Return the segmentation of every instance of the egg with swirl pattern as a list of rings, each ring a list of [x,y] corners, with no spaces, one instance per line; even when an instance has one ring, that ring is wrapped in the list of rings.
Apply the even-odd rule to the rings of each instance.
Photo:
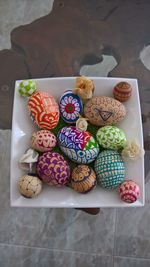
[[[48,94],[47,92],[40,91],[36,91],[36,92],[32,94],[28,101],[28,109],[30,113],[30,116],[33,121],[33,122],[37,124],[39,128],[48,130],[52,129],[56,127],[58,123],[60,114],[59,111],[59,107],[55,100],[53,96]]]
[[[58,144],[63,153],[71,160],[77,163],[84,164],[88,164],[93,161],[95,160],[98,155],[99,151],[99,147],[98,143],[94,138],[90,132],[86,131],[80,131],[74,126],[68,126],[63,128],[59,131],[57,141],[58,139]]]
[[[46,152],[42,154],[44,155],[39,156],[37,166],[37,173],[40,178],[45,182],[49,185],[63,186],[64,185],[68,183],[70,179],[70,168],[67,162],[64,158],[63,156],[56,152]]]

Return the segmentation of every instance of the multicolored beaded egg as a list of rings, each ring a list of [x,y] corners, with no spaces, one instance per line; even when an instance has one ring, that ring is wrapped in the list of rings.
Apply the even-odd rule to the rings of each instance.
[[[117,151],[111,150],[104,150],[106,151],[102,151],[98,156],[95,162],[95,171],[97,176],[97,180],[98,184],[105,188],[109,189],[114,188],[121,184],[124,178],[125,172],[125,168],[124,163],[120,155]]]
[[[134,203],[139,197],[140,193],[140,189],[138,184],[131,180],[127,180],[123,182],[119,187],[119,192],[121,199],[125,202],[130,203]]]
[[[43,155],[39,156],[37,166],[37,173],[40,178],[49,185],[63,186],[64,185],[68,183],[70,178],[70,169],[68,164],[65,160],[63,156],[56,152],[45,152]]]
[[[18,92],[19,90],[19,92],[22,96],[26,96],[28,97],[30,96],[37,90],[37,86],[35,81],[31,80],[25,80],[21,82],[20,81]]]
[[[74,126],[68,126],[70,127],[65,127],[60,130],[58,134],[58,144],[60,148],[67,157],[71,160],[77,163],[83,164],[87,164],[95,160],[99,152],[99,146],[97,142],[89,132],[85,131],[80,131]]]
[[[46,92],[41,91],[37,91],[29,98],[28,105],[28,109],[30,113],[31,118],[38,126],[40,128],[49,130],[54,128],[57,126],[59,119],[59,109],[58,105],[55,100],[53,96],[50,95]]]
[[[64,121],[68,123],[75,123],[78,118],[79,118],[79,114],[82,114],[83,110],[83,106],[82,101],[79,96],[75,94],[70,90],[68,90],[62,95],[59,101],[60,113],[61,116]]]
[[[38,177],[30,175],[25,175],[21,177],[20,178],[18,182],[18,189],[21,195],[22,195],[27,198],[32,198],[38,195],[42,190],[42,183],[40,179]]]
[[[40,130],[40,131],[33,133],[31,139],[31,147],[36,150],[40,152],[44,152],[51,151],[56,145],[57,141],[55,135],[51,132],[47,130]]]
[[[123,149],[125,145],[126,139],[125,135],[122,129],[120,129],[114,126],[105,126],[101,128],[100,128],[97,133],[97,139],[101,147],[108,149],[112,149],[116,150]]]
[[[95,187],[96,183],[96,175],[92,168],[86,165],[80,165],[75,168],[74,169],[71,176],[71,187],[75,190],[81,193],[87,193],[93,189]]]
[[[124,82],[119,82],[114,88],[113,92],[114,96],[114,98],[120,101],[120,102],[124,102],[128,100],[130,98],[132,91],[132,89],[131,85],[127,82],[126,82],[122,81]]]

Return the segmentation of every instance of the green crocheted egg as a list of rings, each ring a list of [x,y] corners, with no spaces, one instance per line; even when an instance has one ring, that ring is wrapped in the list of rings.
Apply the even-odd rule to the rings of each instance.
[[[97,180],[98,184],[105,188],[109,189],[114,188],[121,184],[124,178],[125,172],[124,162],[123,161],[120,155],[117,151],[111,150],[105,150],[99,154],[95,162],[95,171],[97,176]]]
[[[22,96],[26,96],[28,97],[30,96],[36,91],[37,87],[36,83],[34,81],[30,80],[25,80],[21,82],[20,81],[18,92],[19,90],[19,92]]]
[[[126,138],[124,133],[123,130],[120,129],[114,126],[105,126],[101,128],[100,128],[97,133],[97,139],[100,145],[104,148],[116,150],[123,149],[126,141]]]

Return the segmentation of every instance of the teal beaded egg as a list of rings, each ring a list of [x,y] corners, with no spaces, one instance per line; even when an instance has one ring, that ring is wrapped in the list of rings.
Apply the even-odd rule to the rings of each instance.
[[[106,151],[102,151],[98,156],[95,162],[95,170],[97,177],[97,183],[103,187],[109,189],[114,188],[120,185],[122,182],[124,178],[125,172],[125,168],[124,163],[120,155],[117,151],[111,150],[104,150]]]
[[[119,128],[114,126],[105,126],[101,128],[100,128],[97,133],[96,137],[98,142],[103,148],[116,150],[123,149],[126,141],[126,137],[125,134],[122,129]]]
[[[25,80],[21,82],[20,81],[18,92],[19,90],[19,92],[22,96],[26,96],[28,97],[30,96],[37,90],[37,86],[35,81],[31,80]]]

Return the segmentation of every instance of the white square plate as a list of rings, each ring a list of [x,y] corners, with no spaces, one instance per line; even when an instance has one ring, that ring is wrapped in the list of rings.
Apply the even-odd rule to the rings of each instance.
[[[27,100],[21,97],[18,92],[18,86],[21,81],[16,81],[14,99],[13,117],[12,126],[11,164],[11,206],[20,207],[66,207],[70,208],[79,207],[124,207],[143,206],[145,201],[144,186],[144,161],[143,157],[134,162],[126,164],[126,172],[125,179],[132,179],[139,184],[141,192],[139,200],[132,204],[128,204],[121,201],[116,190],[106,190],[98,186],[88,194],[80,194],[71,189],[66,187],[60,188],[52,187],[45,185],[41,194],[33,199],[27,199],[20,195],[17,189],[17,182],[19,177],[25,173],[18,167],[18,161],[27,148],[29,148],[30,140],[32,133],[36,127],[30,119],[27,109]],[[137,139],[141,147],[143,147],[143,138],[141,116],[140,104],[137,80],[136,79],[116,78],[102,78],[90,77],[94,80],[95,88],[95,95],[113,96],[112,93],[113,88],[119,81],[128,81],[133,88],[132,96],[125,104],[127,110],[127,114],[125,118],[118,126],[124,130],[127,137],[127,139]],[[35,79],[40,90],[46,91],[53,95],[58,100],[62,93],[68,88],[73,89],[75,85],[75,77]]]

